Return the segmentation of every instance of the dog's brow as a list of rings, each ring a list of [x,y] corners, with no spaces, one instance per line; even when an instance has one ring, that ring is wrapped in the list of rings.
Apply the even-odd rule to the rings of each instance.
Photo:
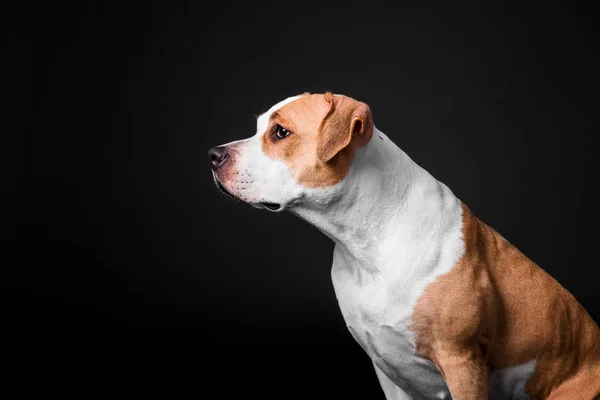
[[[272,120],[278,117],[279,115],[280,114],[276,111],[275,111],[269,116],[269,120]]]

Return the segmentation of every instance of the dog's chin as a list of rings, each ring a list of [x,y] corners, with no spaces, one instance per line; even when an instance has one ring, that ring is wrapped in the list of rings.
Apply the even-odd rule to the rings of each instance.
[[[256,203],[248,202],[253,206],[260,209],[265,209],[272,212],[278,212],[284,210],[280,203],[266,202],[258,202]],[[215,175],[214,180],[216,185],[221,192],[230,197],[236,200],[242,200],[231,193],[219,180]]]

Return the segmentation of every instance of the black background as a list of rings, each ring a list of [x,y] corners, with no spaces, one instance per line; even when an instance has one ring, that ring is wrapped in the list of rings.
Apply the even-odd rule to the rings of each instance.
[[[343,93],[370,104],[377,127],[457,195],[478,215],[554,276],[599,320],[596,175],[597,93],[591,10],[546,3],[539,7],[467,4],[449,6],[403,3],[386,5],[373,2],[271,3],[221,1],[216,3],[163,2],[106,4],[102,2],[55,3],[19,10],[19,22],[8,38],[18,54],[8,62],[27,77],[12,79],[19,87],[11,101],[27,111],[20,122],[27,132],[6,143],[5,192],[9,193],[5,272],[4,331],[12,335],[5,347],[14,354],[9,366],[24,388],[86,397],[91,394],[185,393],[202,398],[383,398],[370,362],[346,330],[329,278],[333,244],[313,227],[287,213],[273,214],[225,198],[212,184],[206,152],[212,146],[254,135],[255,117],[283,98],[307,91]]]

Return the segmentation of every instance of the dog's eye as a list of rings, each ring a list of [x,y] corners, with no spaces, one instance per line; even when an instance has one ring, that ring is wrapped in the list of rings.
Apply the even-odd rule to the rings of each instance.
[[[275,134],[278,139],[282,139],[288,136],[291,132],[279,125],[277,125],[275,130]]]

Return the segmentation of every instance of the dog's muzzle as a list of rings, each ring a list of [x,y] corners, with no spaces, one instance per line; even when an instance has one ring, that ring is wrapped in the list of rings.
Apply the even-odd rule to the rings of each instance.
[[[226,163],[230,157],[229,151],[226,146],[218,146],[209,150],[208,153],[215,183],[219,190],[225,194],[237,200],[238,198],[231,193],[223,184],[219,179],[219,171]],[[255,203],[270,211],[281,211],[282,209],[281,205],[277,203],[265,202]]]

